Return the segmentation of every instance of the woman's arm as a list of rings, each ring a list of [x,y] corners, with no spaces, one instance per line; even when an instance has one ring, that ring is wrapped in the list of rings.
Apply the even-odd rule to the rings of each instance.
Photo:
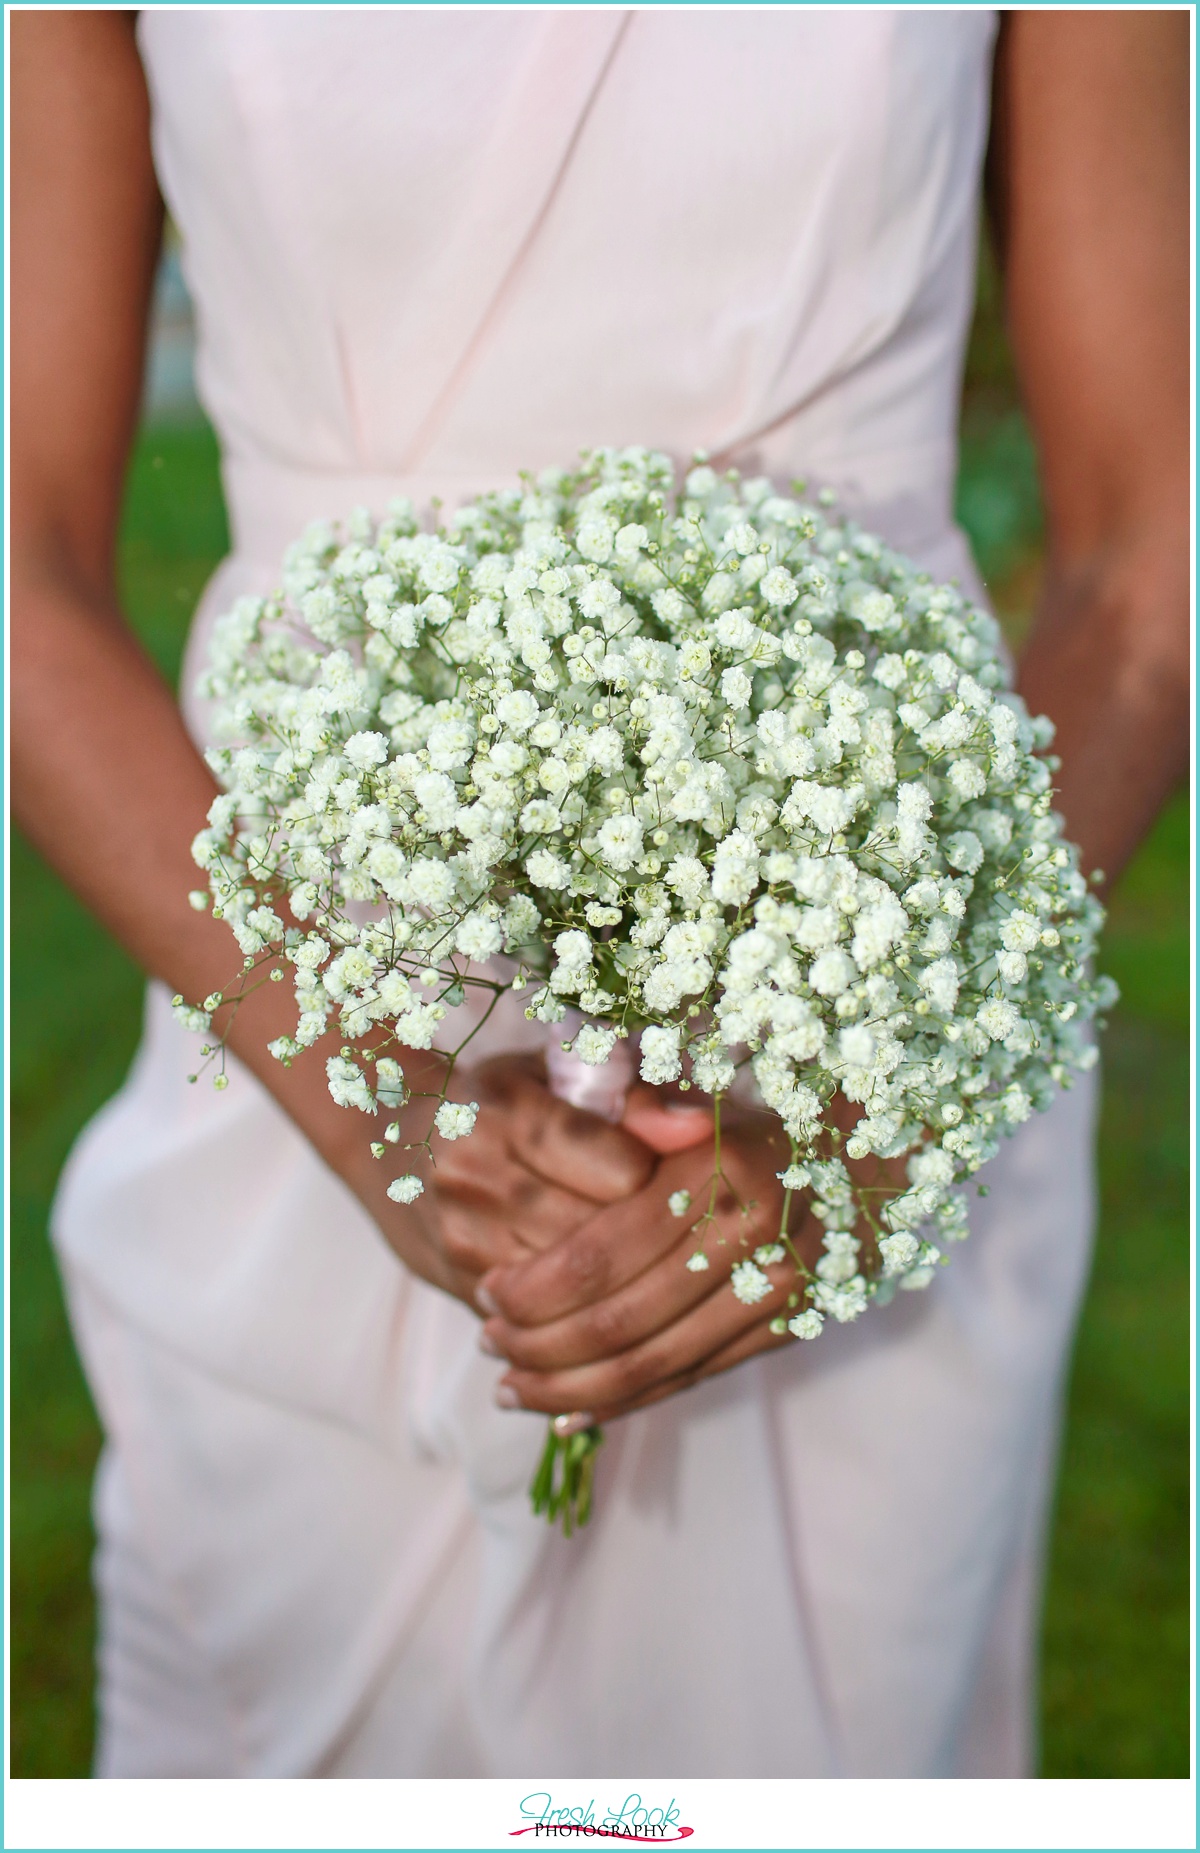
[[[149,103],[129,13],[52,11],[15,14],[12,23],[12,514],[11,519],[13,792],[17,818],[44,855],[144,968],[193,1000],[223,988],[239,969],[240,957],[226,927],[188,906],[187,893],[200,884],[189,850],[217,788],[182,724],[174,698],[128,630],[119,611],[114,580],[115,540],[124,473],[138,414],[148,309],[163,217],[149,143]],[[238,1009],[230,1044],[371,1212],[393,1247],[420,1275],[466,1298],[482,1268],[550,1242],[594,1207],[642,1184],[651,1160],[639,1141],[556,1102],[519,1064],[480,1077],[480,1121],[473,1138],[448,1148],[438,1171],[441,1215],[430,1196],[408,1210],[386,1199],[390,1171],[370,1158],[368,1122],[334,1104],[325,1085],[323,1046],[285,1070],[267,1054],[267,1041],[295,1026],[290,984],[266,983]]]
[[[1019,678],[1028,703],[1058,723],[1060,803],[1086,864],[1116,874],[1187,765],[1189,641],[1188,48],[1186,15],[1151,11],[1034,11],[1006,19],[999,54],[992,176],[1005,262],[1012,336],[1040,455],[1047,501],[1049,566],[1046,596]],[[630,1204],[607,1208],[551,1253],[489,1274],[482,1284],[498,1309],[484,1335],[515,1362],[507,1385],[527,1407],[551,1410],[586,1409],[602,1420],[678,1390],[781,1342],[767,1328],[782,1309],[785,1286],[751,1308],[684,1272],[679,1236],[662,1204],[667,1190],[700,1174],[702,1153],[667,1161],[644,1201],[641,1242],[629,1240]],[[737,1157],[769,1190],[771,1169],[749,1140]]]
[[[1020,665],[1020,686],[1033,712],[1047,712],[1057,725],[1059,805],[1090,869],[1115,878],[1187,767],[1188,751],[1190,478],[1188,15],[1154,9],[1061,11],[1034,9],[1005,16],[997,56],[990,194],[1005,280],[1009,325],[1021,386],[1036,438],[1047,511],[1047,574],[1037,621]]]

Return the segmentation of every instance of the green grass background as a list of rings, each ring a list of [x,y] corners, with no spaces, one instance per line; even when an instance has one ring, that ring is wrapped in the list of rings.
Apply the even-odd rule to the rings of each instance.
[[[1099,1157],[1103,1208],[1096,1266],[1074,1360],[1068,1429],[1055,1518],[1044,1634],[1043,1774],[1049,1777],[1184,1777],[1189,1769],[1188,1318],[1188,812],[1182,794],[1171,803],[1114,895],[1104,961],[1123,989],[1104,1043],[1105,1086]],[[77,1130],[120,1083],[137,1040],[142,985],[137,970],[17,835],[12,843],[12,1451],[12,1774],[31,1778],[87,1775],[93,1729],[89,1490],[100,1434],[71,1344],[45,1227],[55,1180]],[[143,430],[131,467],[121,547],[122,588],[131,621],[164,672],[174,677],[190,610],[227,541],[212,435],[200,424]],[[968,364],[958,509],[1011,635],[1018,640],[1036,592],[1042,526],[1033,448],[1015,394],[991,273],[984,266]]]

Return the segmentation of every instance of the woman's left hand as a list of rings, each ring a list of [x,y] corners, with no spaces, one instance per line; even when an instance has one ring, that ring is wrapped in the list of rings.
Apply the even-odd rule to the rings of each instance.
[[[787,1302],[799,1284],[792,1259],[763,1267],[771,1292],[750,1306],[737,1299],[730,1286],[730,1266],[778,1239],[783,1195],[777,1175],[789,1163],[789,1145],[773,1115],[748,1114],[722,1131],[721,1178],[713,1194],[714,1150],[711,1136],[685,1150],[667,1150],[649,1183],[632,1196],[605,1208],[552,1248],[527,1262],[492,1270],[482,1281],[481,1305],[496,1308],[485,1324],[481,1344],[512,1361],[500,1387],[499,1400],[526,1408],[602,1422],[665,1397],[761,1352],[796,1342],[770,1326],[792,1311]],[[819,1254],[823,1229],[809,1214],[794,1216],[791,1239],[810,1268]],[[663,1108],[662,1140],[636,1098],[626,1120],[648,1144],[671,1144],[671,1124]],[[683,1217],[673,1214],[667,1199],[684,1190],[692,1199]],[[698,1130],[692,1114],[680,1112],[675,1137]],[[701,1248],[710,1265],[690,1271],[685,1262]],[[714,1221],[704,1221],[712,1196]]]

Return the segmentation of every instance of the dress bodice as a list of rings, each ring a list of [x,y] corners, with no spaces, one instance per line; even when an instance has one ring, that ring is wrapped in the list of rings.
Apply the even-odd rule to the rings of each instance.
[[[602,443],[644,443],[686,458],[698,447],[747,469],[828,482],[936,571],[965,569],[950,513],[961,361],[970,302],[993,15],[973,10],[391,10],[224,9],[145,12],[138,30],[152,90],[156,158],[197,307],[199,391],[222,440],[235,551],[271,568],[305,520],[404,491],[453,500]]]

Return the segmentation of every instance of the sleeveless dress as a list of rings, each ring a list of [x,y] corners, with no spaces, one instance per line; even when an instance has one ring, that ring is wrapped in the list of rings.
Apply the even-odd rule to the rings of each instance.
[[[102,1774],[113,1776],[617,1776],[648,1765],[676,1776],[1020,1776],[1028,1773],[1036,1597],[1065,1358],[1088,1260],[1093,1089],[1084,1082],[1006,1143],[965,1246],[931,1289],[615,1424],[600,1459],[596,1517],[569,1542],[529,1515],[526,1493],[545,1419],[493,1407],[500,1364],[479,1354],[473,1314],[405,1273],[364,1213],[244,1070],[222,1095],[186,1084],[195,1048],[151,985],[144,1042],[126,1085],[79,1140],[60,1189],[54,1227],[76,1332],[108,1436],[97,1486]],[[220,436],[233,546],[198,610],[184,683],[188,725],[202,741],[206,715],[190,695],[212,618],[240,594],[272,589],[283,550],[309,520],[408,495],[450,503],[601,443],[639,443],[835,488],[844,504],[937,575],[979,585],[950,510],[994,19],[982,11],[158,10],[137,28],[153,97],[155,156],[198,310],[200,394]],[[542,1031],[510,1017],[492,1047]]]

